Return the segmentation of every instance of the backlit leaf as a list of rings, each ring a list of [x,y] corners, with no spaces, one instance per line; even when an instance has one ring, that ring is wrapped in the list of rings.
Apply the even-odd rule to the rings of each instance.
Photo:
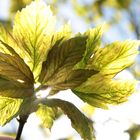
[[[5,97],[1,97],[0,95],[0,125],[4,126],[2,125],[4,125],[18,115],[18,112],[23,101],[22,99],[17,99]]]
[[[53,46],[60,43],[61,42],[65,40],[68,40],[72,35],[72,30],[68,22],[67,24],[63,25],[60,29],[59,31],[55,32],[52,38],[51,42],[51,46]]]
[[[58,53],[58,54],[60,53],[54,50],[56,49],[60,50],[62,48],[58,47],[58,46],[68,39],[70,36],[71,38],[71,30],[69,26],[67,25],[66,25],[64,26],[59,30],[61,31],[56,32],[53,36],[51,43],[52,47],[53,46],[48,55],[46,59],[47,61],[44,62],[42,66],[42,70],[40,76],[39,81],[44,84],[44,83],[48,82],[47,81],[55,71],[56,70],[58,69],[58,66],[55,66],[55,62],[57,65],[57,63],[59,64],[60,63],[59,56],[55,55]],[[57,58],[59,59],[56,59]],[[50,66],[47,66],[48,65]]]
[[[21,51],[19,42],[16,41],[13,36],[11,32],[10,33],[8,29],[8,32],[1,24],[0,26],[0,40],[11,47],[18,53],[21,58],[24,58],[25,56],[26,55],[22,52]],[[0,51],[7,54],[11,54],[10,53],[7,49],[8,48],[4,48],[2,44],[0,44]]]
[[[76,108],[73,104],[63,100],[57,99],[47,99],[49,100],[45,100],[44,99],[43,104],[45,104],[50,107],[60,107],[65,114],[70,118],[72,127],[79,133],[84,140],[92,140],[94,139],[93,130],[92,121],[90,120]]]
[[[95,107],[92,106],[86,103],[87,104],[84,104],[83,108],[82,106],[82,111],[88,115],[90,117],[92,117],[93,113],[94,115]]]
[[[108,79],[98,74],[90,78],[84,83],[78,87],[74,90],[72,91],[84,101],[96,107],[107,108],[107,104],[117,104],[121,103],[125,101],[127,101],[128,97],[129,96],[135,91],[136,81],[132,81],[114,80]]]
[[[81,69],[85,68],[85,67],[87,64],[91,56],[97,51],[100,46],[101,42],[101,37],[103,33],[104,28],[103,24],[102,26],[99,26],[95,28],[88,30],[85,34],[88,38],[86,42],[86,50],[81,61],[80,62],[76,64],[75,68],[77,69]]]
[[[74,67],[76,63],[80,61],[82,57],[85,50],[86,38],[86,37],[81,35],[77,35],[75,38],[67,39],[69,40],[60,41],[60,42],[55,44],[52,48],[48,54],[47,61],[44,62],[42,68],[41,74],[39,80],[42,84],[49,86],[51,86],[56,90],[61,90],[71,88],[73,88],[79,85],[89,77],[97,72],[93,70],[89,71],[90,70],[74,70]]]
[[[22,10],[21,12],[17,12],[14,23],[14,27],[13,30],[14,36],[19,43],[20,41],[20,47],[22,50],[26,55],[26,62],[30,67],[34,74],[34,76],[36,79],[40,71],[42,62],[43,62],[50,48],[50,45],[54,29],[55,23],[55,18],[52,13],[49,6],[46,6],[46,4],[44,2],[36,0],[37,1],[32,2],[30,5],[23,9]]]
[[[33,85],[34,79],[33,81],[33,76],[29,68],[14,50],[10,46],[5,43],[1,41],[0,42],[0,84],[0,96],[15,97],[27,97],[32,95],[33,93]]]
[[[57,109],[56,108],[52,108],[45,105],[41,105],[43,104],[39,105],[39,108],[36,113],[39,118],[41,119],[41,124],[42,122],[43,127],[49,128],[49,130],[52,126],[53,124],[53,120],[54,121],[56,117]]]
[[[90,62],[87,67],[89,69],[94,69],[105,75],[113,75],[113,76],[119,72],[133,64],[138,53],[138,47],[140,43],[139,41],[133,41],[127,40],[129,41],[119,42],[115,42],[106,46],[103,48],[98,49],[98,50],[91,59]]]
[[[32,86],[34,79],[33,81],[33,77],[32,73],[29,68],[24,62],[22,58],[14,51],[14,49],[2,41],[0,41],[0,63],[1,61],[0,66],[0,74],[9,78],[10,79],[17,81],[20,80],[29,85],[31,84]],[[8,71],[9,69],[9,73]],[[13,74],[12,72],[13,70]]]
[[[4,78],[0,78],[0,96],[11,97],[18,98],[22,98],[29,97],[33,95],[33,87],[25,87],[25,85],[19,82],[14,82],[7,80]]]

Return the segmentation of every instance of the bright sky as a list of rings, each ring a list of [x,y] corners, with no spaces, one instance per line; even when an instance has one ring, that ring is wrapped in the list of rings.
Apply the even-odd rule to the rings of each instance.
[[[118,106],[113,107],[109,110],[96,109],[94,114],[92,118],[95,122],[95,128],[97,132],[97,140],[128,140],[129,138],[128,134],[123,132],[133,123],[137,123],[140,124],[140,110],[139,108],[140,104],[139,100],[140,98],[140,94],[136,93],[129,99],[129,101],[128,102]],[[56,140],[60,138],[64,138],[68,136],[74,135],[74,140],[78,140],[81,138],[77,134],[75,130],[71,128],[70,121],[66,116],[62,116],[60,119],[55,122],[50,134],[48,131],[48,135],[47,140]],[[46,137],[45,132],[41,131],[39,127],[38,126],[40,123],[39,119],[35,117],[35,114],[32,114],[28,120],[28,122],[25,126],[23,133],[24,140],[46,140]],[[87,25],[78,17],[72,12],[69,12],[69,5],[67,6],[62,8],[61,13],[62,11],[63,15],[69,17],[69,19],[74,30],[76,32],[80,31],[81,32],[85,31],[89,26]],[[59,98],[64,99],[73,103],[80,108],[83,104],[84,103],[77,98],[74,94],[72,94],[70,90],[68,90],[64,92],[61,92],[57,95],[55,95]],[[8,0],[0,0],[0,17],[4,18],[7,17],[7,12],[6,12]],[[4,127],[0,127],[0,132],[2,132],[6,130],[6,129],[10,131],[14,128],[15,130],[15,122],[14,124],[15,120],[11,122],[11,126],[10,124],[8,124]],[[124,71],[118,76],[124,79],[133,79],[133,76],[128,71]],[[111,32],[117,33],[115,31],[115,30]],[[119,37],[118,39],[116,35],[116,38],[118,41]]]
[[[11,0],[0,0],[0,18],[3,18],[4,19],[8,17],[8,11],[7,13],[9,2]]]

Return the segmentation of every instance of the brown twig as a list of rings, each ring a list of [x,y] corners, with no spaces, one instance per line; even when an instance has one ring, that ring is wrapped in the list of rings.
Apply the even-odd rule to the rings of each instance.
[[[14,140],[20,140],[21,135],[25,124],[28,118],[28,114],[27,116],[20,116],[20,118],[18,120],[19,124],[18,131],[16,137],[16,139]]]

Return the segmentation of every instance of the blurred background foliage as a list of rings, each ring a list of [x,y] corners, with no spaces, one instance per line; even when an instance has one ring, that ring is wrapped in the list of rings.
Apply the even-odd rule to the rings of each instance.
[[[72,9],[71,10],[75,12],[78,16],[80,16],[85,23],[90,24],[90,26],[94,26],[100,23],[104,22],[108,23],[112,28],[112,25],[118,25],[119,30],[117,30],[121,33],[119,34],[126,33],[124,29],[128,29],[127,30],[127,32],[133,33],[135,37],[135,38],[139,38],[140,34],[140,27],[139,23],[140,17],[139,19],[140,5],[140,0],[45,0],[47,4],[49,4],[54,12],[54,13],[58,14],[59,17],[58,18],[62,20],[67,20],[67,17],[60,14],[60,11],[63,6],[68,6],[68,3]],[[6,20],[1,19],[1,21],[3,24],[7,24],[11,23],[12,25],[12,20],[14,16],[17,11],[22,9],[23,8],[27,5],[31,3],[32,0],[10,0],[9,14],[9,18]],[[122,21],[125,21],[125,25],[123,25],[121,25]],[[124,26],[126,25],[127,24],[127,26]]]
[[[121,24],[120,26],[119,24],[123,22],[121,21],[124,20],[126,21],[128,25],[127,26],[129,32],[133,32],[134,33],[136,38],[139,38],[140,34],[140,28],[138,23],[139,23],[140,18],[137,17],[139,17],[140,7],[140,0],[45,0],[47,4],[49,4],[54,12],[57,13],[61,10],[62,6],[68,5],[68,2],[75,13],[76,14],[82,18],[85,23],[92,25],[90,26],[94,26],[97,24],[102,22],[106,22],[110,25],[116,25],[118,24],[120,32],[123,32],[123,28]],[[11,2],[9,12],[9,19],[13,18],[13,15],[19,10],[20,10],[30,3],[33,0],[11,0]],[[67,17],[61,16],[61,15],[58,17],[64,19],[62,20],[67,20]],[[8,24],[10,20],[8,20],[4,22]],[[124,30],[126,28],[125,26]]]
[[[112,40],[116,38],[122,40],[131,38],[132,39],[140,39],[140,15],[139,17],[140,11],[140,0],[45,0],[47,4],[49,4],[51,8],[57,16],[57,17],[61,23],[62,23],[68,20],[69,18],[67,13],[64,14],[63,9],[68,7],[72,13],[76,16],[86,25],[88,25],[85,27],[94,27],[98,24],[102,24],[100,23],[106,22],[109,27],[108,34],[104,36],[104,40],[103,38],[104,43],[114,41]],[[16,12],[24,7],[29,4],[32,0],[10,0],[9,13],[8,19],[4,19],[0,18],[0,22],[10,30],[13,23],[13,19]],[[126,131],[130,136],[130,140],[137,140],[140,135],[140,126],[137,124],[135,124]],[[140,79],[140,62],[139,55],[134,66],[128,69],[137,78],[135,79]],[[90,117],[94,114],[94,110],[91,106],[85,105],[82,109],[85,113],[87,115]],[[8,132],[6,133],[12,135],[10,134],[16,133],[14,129],[13,132]],[[65,140],[72,140],[73,138],[71,137],[69,138],[62,139]],[[112,29],[117,34],[112,34]],[[2,0],[1,0],[0,5],[2,5]],[[46,134],[48,132],[44,130]]]

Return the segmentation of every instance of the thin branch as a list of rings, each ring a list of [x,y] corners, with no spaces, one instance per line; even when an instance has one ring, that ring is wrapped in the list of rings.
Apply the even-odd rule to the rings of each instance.
[[[140,29],[139,25],[136,20],[136,18],[134,14],[131,10],[130,8],[128,11],[130,17],[130,21],[131,23],[134,27],[134,29],[138,40],[140,37]]]
[[[23,129],[26,122],[28,118],[28,114],[27,116],[20,116],[20,118],[18,120],[19,124],[18,131],[16,137],[16,139],[14,140],[20,140]]]

